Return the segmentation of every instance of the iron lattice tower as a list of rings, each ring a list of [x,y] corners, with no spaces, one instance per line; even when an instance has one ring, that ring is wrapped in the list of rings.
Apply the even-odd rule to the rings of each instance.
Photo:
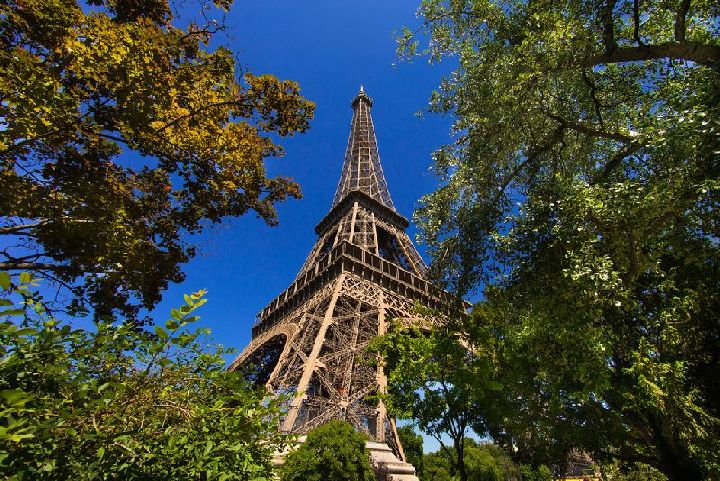
[[[349,139],[341,175],[331,210],[315,228],[318,238],[294,282],[257,315],[250,344],[231,365],[231,370],[249,366],[248,375],[255,383],[265,384],[272,392],[296,393],[281,429],[302,434],[334,418],[345,419],[377,441],[387,443],[400,458],[404,459],[393,420],[388,418],[383,404],[372,400],[372,395],[386,389],[386,379],[381,366],[367,362],[365,348],[374,337],[385,333],[387,320],[426,325],[433,320],[420,318],[414,307],[416,302],[440,312],[447,312],[451,302],[450,296],[427,280],[427,268],[405,231],[409,222],[395,210],[381,166],[371,112],[372,101],[361,88],[352,103],[353,113]]]

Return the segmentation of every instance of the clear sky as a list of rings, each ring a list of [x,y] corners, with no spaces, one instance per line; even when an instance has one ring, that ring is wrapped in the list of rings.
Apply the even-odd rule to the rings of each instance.
[[[255,314],[290,284],[316,239],[313,226],[329,211],[339,177],[351,121],[350,103],[362,83],[374,102],[373,115],[382,163],[393,200],[399,212],[410,218],[419,198],[435,188],[437,180],[429,171],[432,150],[450,141],[450,119],[432,115],[420,118],[415,114],[426,107],[431,92],[437,85],[447,66],[431,66],[423,59],[396,65],[394,31],[417,24],[415,13],[419,0],[396,0],[355,2],[309,0],[298,2],[270,0],[238,0],[226,17],[227,37],[219,39],[238,54],[241,65],[255,74],[268,73],[299,82],[303,94],[318,105],[308,133],[280,142],[286,147],[286,156],[268,161],[270,173],[291,176],[301,185],[304,196],[301,200],[290,200],[279,205],[279,227],[269,227],[252,214],[228,221],[190,240],[199,244],[202,253],[183,268],[188,278],[181,284],[171,286],[152,317],[162,321],[169,309],[181,303],[183,293],[207,288],[209,302],[201,309],[202,324],[212,329],[214,341],[240,350],[248,344]]]

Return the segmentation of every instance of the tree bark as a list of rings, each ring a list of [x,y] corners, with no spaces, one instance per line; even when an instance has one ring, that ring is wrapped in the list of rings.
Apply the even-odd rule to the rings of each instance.
[[[669,58],[680,60],[688,60],[698,64],[716,69],[720,68],[720,46],[709,45],[691,41],[684,41],[680,42],[670,42],[653,45],[642,45],[631,47],[620,47],[608,52],[589,56],[580,62],[581,67],[591,67],[599,65]]]
[[[468,476],[467,471],[464,460],[464,436],[461,436],[460,439],[454,440],[455,447],[457,458],[457,466],[459,474],[460,481],[468,481]]]
[[[656,450],[658,461],[657,467],[667,477],[668,481],[684,481],[705,479],[705,474],[691,457],[689,452],[678,439],[679,435],[674,428],[666,429],[662,429],[668,424],[672,423],[661,415],[651,413],[649,417],[649,422]]]
[[[615,39],[614,30],[613,11],[617,0],[606,0],[606,2],[602,9],[600,14],[603,25],[603,44],[604,44],[606,53],[610,53],[617,49],[617,44]]]
[[[27,229],[31,229],[42,226],[48,223],[48,220],[42,220],[42,221],[26,224],[8,226],[0,228],[0,235],[16,234],[18,232]]]
[[[686,37],[686,16],[689,10],[690,6],[691,0],[682,0],[680,7],[677,12],[676,15],[674,33],[676,41],[681,42],[685,41]]]
[[[0,262],[0,269],[9,270],[50,270],[59,271],[66,270],[69,268],[66,266],[46,263],[28,262]]]

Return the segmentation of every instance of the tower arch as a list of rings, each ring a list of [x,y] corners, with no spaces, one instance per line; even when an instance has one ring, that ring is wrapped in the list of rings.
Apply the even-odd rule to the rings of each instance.
[[[264,333],[252,341],[234,361],[228,369],[232,371],[241,371],[248,381],[257,385],[264,385],[274,391],[273,381],[277,376],[277,371],[288,354],[292,340],[297,330],[297,325],[293,323],[283,323]]]

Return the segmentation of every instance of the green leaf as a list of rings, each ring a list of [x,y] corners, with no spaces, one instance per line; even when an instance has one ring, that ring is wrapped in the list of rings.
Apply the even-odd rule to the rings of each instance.
[[[167,339],[169,336],[167,332],[160,326],[155,326],[154,331],[156,335],[162,339]]]
[[[2,398],[8,406],[15,407],[20,407],[24,406],[24,405],[33,398],[29,394],[21,390],[4,390],[0,392],[0,398]]]
[[[1,272],[0,273],[0,287],[4,290],[9,290],[11,284],[11,280],[10,276],[8,272],[3,271]]]
[[[20,336],[37,335],[38,331],[36,329],[32,328],[21,328],[23,329],[18,329],[15,333],[16,336]]]

